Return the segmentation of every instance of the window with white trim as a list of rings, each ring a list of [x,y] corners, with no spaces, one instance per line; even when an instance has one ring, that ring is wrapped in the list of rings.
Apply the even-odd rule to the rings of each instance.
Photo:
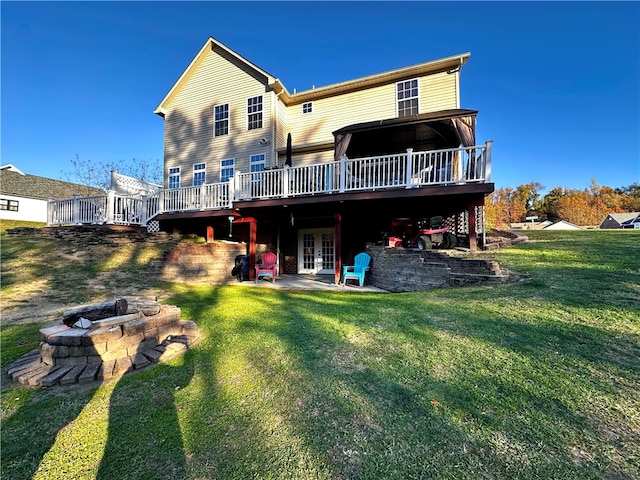
[[[419,103],[419,99],[418,78],[397,83],[397,103],[398,117],[402,117],[417,114],[419,113],[418,105]]]
[[[173,168],[169,168],[168,175],[169,173],[168,184],[170,189],[176,189],[180,187],[180,167],[171,167]]]
[[[260,96],[252,97],[247,100],[247,129],[252,130],[262,128],[263,124],[263,98],[261,94]]]
[[[306,102],[302,104],[302,113],[305,114],[309,114],[313,112],[313,103],[311,102]]]
[[[17,200],[4,199],[0,199],[0,210],[10,211],[17,212],[19,208],[19,201]]]
[[[226,135],[229,133],[229,103],[225,104],[219,105],[214,106],[214,137]]]
[[[234,167],[235,161],[232,157],[231,159],[227,159],[221,160],[220,177],[220,182],[227,182],[233,177],[234,173]]]
[[[202,185],[206,183],[206,163],[200,163],[193,166],[193,186],[198,186]]]
[[[250,171],[251,173],[264,171],[265,167],[266,159],[266,154],[259,154],[255,155],[250,155]]]

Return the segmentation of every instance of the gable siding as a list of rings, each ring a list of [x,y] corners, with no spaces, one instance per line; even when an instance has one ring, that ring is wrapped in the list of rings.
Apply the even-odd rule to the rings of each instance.
[[[382,86],[313,101],[313,114],[302,114],[302,103],[287,107],[288,119],[288,131],[291,131],[294,145],[327,142],[333,142],[334,138],[332,132],[346,126],[357,123],[397,117],[396,90],[396,81]],[[457,87],[457,75],[440,74],[419,78],[420,96],[419,112],[425,113],[459,107]],[[324,162],[333,159],[332,150],[329,155],[323,154]],[[306,163],[318,156],[308,155],[303,157]]]
[[[193,164],[206,162],[207,175],[206,183],[219,182],[221,159],[235,158],[235,169],[248,172],[250,155],[258,153],[267,153],[267,165],[272,161],[271,147],[259,144],[261,138],[271,139],[271,116],[272,94],[267,91],[266,80],[253,73],[246,65],[239,62],[222,50],[217,49],[210,52],[198,68],[172,100],[165,116],[165,187],[167,180],[167,170],[172,167],[181,166],[181,186],[191,186],[193,181]],[[263,94],[263,129],[247,131],[247,98]],[[214,106],[229,103],[229,135],[214,137],[213,129],[214,115]]]

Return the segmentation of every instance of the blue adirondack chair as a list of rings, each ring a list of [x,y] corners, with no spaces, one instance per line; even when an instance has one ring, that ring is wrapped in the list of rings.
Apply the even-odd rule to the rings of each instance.
[[[354,259],[354,265],[350,266],[343,266],[343,277],[342,284],[346,286],[347,279],[357,279],[359,283],[359,287],[364,285],[365,273],[369,270],[369,266],[371,258],[368,254],[363,252],[356,255]]]

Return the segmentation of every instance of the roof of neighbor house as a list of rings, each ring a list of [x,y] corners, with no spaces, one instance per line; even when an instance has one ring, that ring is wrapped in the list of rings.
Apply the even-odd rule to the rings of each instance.
[[[640,212],[626,212],[624,213],[612,213],[608,214],[605,218],[601,223],[601,224],[610,219],[614,220],[616,222],[621,225],[626,224],[631,225],[635,219],[640,216]]]
[[[169,104],[203,61],[210,50],[221,49],[249,67],[265,78],[266,82],[286,105],[291,105],[372,87],[412,77],[447,71],[454,71],[465,65],[470,55],[468,52],[441,59],[360,78],[300,92],[291,94],[280,80],[246,59],[212,37],[209,38],[161,102],[154,112],[163,117]]]
[[[546,226],[542,229],[547,230],[581,230],[584,228],[582,227],[563,220],[561,220]]]
[[[74,194],[84,196],[105,194],[101,189],[64,181],[33,175],[25,174],[11,164],[0,166],[0,194],[9,195],[19,197],[46,200],[51,198],[59,200],[72,198]]]

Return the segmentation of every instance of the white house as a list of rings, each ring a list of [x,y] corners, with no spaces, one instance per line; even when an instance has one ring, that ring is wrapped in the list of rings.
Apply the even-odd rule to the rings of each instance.
[[[54,199],[59,200],[72,197],[74,194],[83,196],[104,194],[100,189],[49,178],[26,174],[12,164],[0,165],[0,220],[14,220],[47,223],[47,209],[48,199]]]

